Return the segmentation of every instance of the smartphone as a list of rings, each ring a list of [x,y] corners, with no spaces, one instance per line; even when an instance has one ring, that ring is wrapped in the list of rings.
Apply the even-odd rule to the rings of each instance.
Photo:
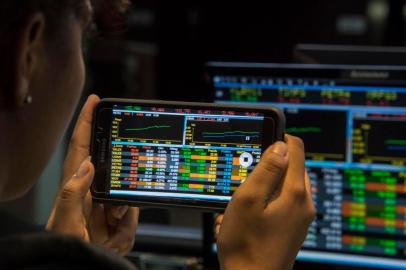
[[[248,176],[258,162],[264,150],[277,140],[283,140],[285,122],[283,113],[279,109],[271,107],[253,107],[221,105],[206,103],[174,102],[149,100],[102,99],[95,110],[92,133],[91,154],[95,169],[95,176],[91,190],[93,198],[96,202],[158,207],[175,206],[193,207],[208,210],[224,210],[233,193]]]

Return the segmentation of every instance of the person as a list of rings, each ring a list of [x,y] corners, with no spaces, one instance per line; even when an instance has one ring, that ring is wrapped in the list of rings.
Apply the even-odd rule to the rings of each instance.
[[[0,143],[0,201],[12,200],[25,194],[35,183],[62,137],[72,116],[84,86],[85,72],[81,44],[94,13],[106,8],[110,15],[114,10],[123,11],[129,3],[124,0],[101,0],[92,2],[88,0],[1,0],[0,5]],[[84,269],[100,267],[104,269],[134,269],[133,265],[121,257],[129,252],[133,246],[139,210],[131,207],[102,205],[92,202],[89,190],[94,174],[94,168],[88,158],[89,152],[92,113],[100,98],[92,94],[87,100],[76,123],[63,168],[61,189],[58,193],[45,232],[2,213],[0,219],[0,268],[59,269]],[[300,139],[287,135],[284,142],[277,142],[265,151],[260,162],[244,183],[236,191],[223,216],[219,218],[217,230],[218,234],[219,258],[222,269],[288,269],[292,267],[296,255],[305,237],[307,229],[315,214],[315,210],[312,202],[310,182],[304,167],[304,147]]]

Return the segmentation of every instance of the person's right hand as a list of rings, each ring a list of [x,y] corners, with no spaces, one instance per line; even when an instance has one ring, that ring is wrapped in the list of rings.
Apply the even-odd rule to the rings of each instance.
[[[286,143],[277,142],[265,151],[260,162],[242,185],[235,192],[226,210],[222,220],[217,240],[220,265],[223,270],[255,269],[256,270],[291,269],[298,251],[305,239],[308,227],[314,218],[316,212],[312,201],[310,181],[306,173],[304,162],[304,146],[300,139],[286,135]]]

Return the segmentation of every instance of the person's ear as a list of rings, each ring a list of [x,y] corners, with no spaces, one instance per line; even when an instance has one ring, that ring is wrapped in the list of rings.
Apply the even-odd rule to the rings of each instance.
[[[32,98],[32,94],[30,91],[33,77],[37,68],[39,68],[41,55],[45,49],[45,19],[43,13],[37,12],[27,18],[22,25],[16,34],[14,41],[14,48],[11,48],[12,56],[10,71],[11,73],[9,77],[9,89],[7,89],[10,98],[7,103],[13,107],[19,107],[24,106],[25,103],[30,103]]]

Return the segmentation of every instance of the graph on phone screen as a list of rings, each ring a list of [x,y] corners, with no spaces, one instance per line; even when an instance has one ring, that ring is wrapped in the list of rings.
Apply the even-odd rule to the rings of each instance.
[[[258,129],[259,123],[248,119],[244,120],[240,119],[230,119],[226,122],[222,121],[222,119],[210,118],[193,117],[189,119],[187,130],[187,139],[189,143],[194,144],[224,145],[257,145],[261,144],[260,137],[261,135]]]
[[[118,129],[117,132],[117,138],[124,139],[137,140],[147,142],[157,141],[164,142],[172,142],[181,143],[182,141],[183,126],[184,122],[182,117],[180,116],[161,115],[154,117],[146,117],[141,114],[132,114],[125,112],[122,119],[116,119]],[[130,116],[132,117],[125,117]]]

